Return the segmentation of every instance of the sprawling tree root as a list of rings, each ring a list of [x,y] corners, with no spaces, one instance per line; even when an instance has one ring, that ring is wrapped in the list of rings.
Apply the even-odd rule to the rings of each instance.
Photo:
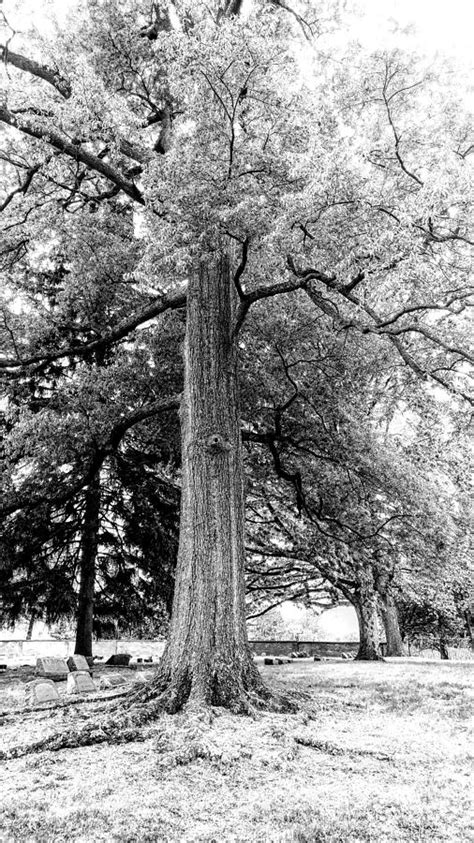
[[[171,678],[169,670],[160,670],[151,681],[138,688],[134,688],[116,704],[112,703],[105,715],[95,717],[93,711],[88,714],[88,722],[74,729],[68,729],[28,745],[15,747],[5,752],[0,752],[0,760],[6,760],[44,751],[51,751],[88,746],[102,743],[115,744],[144,740],[149,736],[143,728],[157,720],[161,715],[182,712],[187,719],[197,719],[208,723],[212,721],[213,709],[223,709],[235,714],[255,715],[259,712],[267,711],[293,713],[298,710],[297,695],[282,696],[271,691],[263,682],[255,665],[251,664],[242,681],[235,683],[235,675],[206,677],[198,673],[191,678],[187,668]]]

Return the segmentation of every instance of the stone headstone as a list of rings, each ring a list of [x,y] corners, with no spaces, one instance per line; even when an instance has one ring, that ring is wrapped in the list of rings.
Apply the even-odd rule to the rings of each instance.
[[[99,681],[99,687],[101,690],[105,690],[127,684],[125,677],[120,674],[110,674],[101,677]]]
[[[53,680],[45,678],[40,678],[26,684],[26,693],[27,699],[30,704],[38,704],[50,702],[57,702],[59,699],[59,694],[56,686]]]
[[[95,685],[88,671],[76,671],[69,673],[67,680],[67,694],[76,694],[87,693],[95,691],[96,689]]]
[[[130,654],[115,654],[110,656],[105,663],[106,665],[117,666],[128,666],[131,658]]]
[[[67,665],[70,672],[74,672],[78,671],[85,672],[83,671],[90,672],[90,667],[88,661],[85,656],[76,654],[67,658]]]
[[[67,679],[69,672],[67,664],[64,659],[52,657],[37,658],[36,669],[36,673],[46,678],[51,679],[54,681],[62,681]]]
[[[133,680],[138,683],[144,684],[152,679],[156,675],[150,671],[146,671],[142,672],[137,672]],[[108,676],[103,678],[109,678]]]

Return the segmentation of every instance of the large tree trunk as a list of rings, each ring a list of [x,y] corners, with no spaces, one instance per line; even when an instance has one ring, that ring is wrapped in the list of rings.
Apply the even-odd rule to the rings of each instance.
[[[95,587],[96,565],[100,511],[100,477],[98,473],[86,489],[84,520],[82,528],[80,559],[80,576],[78,602],[76,618],[76,628],[75,653],[88,657],[92,656],[94,598]]]
[[[237,381],[237,352],[233,336],[235,292],[228,257],[223,254],[212,263],[203,264],[188,285],[185,349],[185,380],[181,411],[182,443],[182,479],[180,536],[173,608],[169,639],[154,686],[168,711],[176,711],[186,703],[191,706],[219,705],[242,711],[270,697],[253,662],[247,638],[244,596],[244,516],[243,475]]]
[[[404,655],[404,650],[398,617],[398,611],[391,591],[389,589],[382,595],[380,595],[380,609],[386,637],[386,655],[392,657],[399,657]]]
[[[360,584],[354,594],[353,600],[358,619],[360,639],[359,648],[356,656],[356,660],[381,660],[377,612],[377,595],[374,588],[373,575],[371,571],[363,571],[360,575]]]

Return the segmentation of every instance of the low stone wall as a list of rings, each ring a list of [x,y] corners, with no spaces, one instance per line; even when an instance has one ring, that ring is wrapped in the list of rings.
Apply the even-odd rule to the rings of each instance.
[[[27,641],[9,639],[0,641],[0,662],[9,666],[34,665],[38,657],[52,657],[67,658],[74,653],[75,639],[52,640],[48,639],[35,639]],[[318,655],[322,657],[339,657],[344,653],[355,655],[358,649],[358,642],[297,641],[293,640],[284,641],[272,640],[250,641],[250,647],[256,655],[289,655],[296,651],[305,651],[311,656]],[[165,642],[156,640],[98,640],[93,643],[93,654],[105,659],[116,653],[127,653],[134,657],[142,658],[153,657],[155,662],[160,658],[164,650]]]
[[[271,640],[249,641],[252,651],[257,655],[285,655],[289,656],[292,652],[305,651],[311,656],[317,655],[321,657],[339,657],[344,653],[356,654],[359,646],[358,642],[333,642],[311,641],[299,641],[291,640],[285,641]]]
[[[29,641],[13,640],[6,640],[0,641],[0,663],[5,663],[9,666],[26,665],[36,664],[37,657],[50,657],[67,658],[74,653],[75,639],[50,640],[46,639],[34,639]],[[132,656],[145,658],[152,656],[155,662],[161,657],[165,645],[165,641],[149,640],[101,640],[93,642],[93,655],[98,656],[103,656],[105,660],[110,656],[116,653],[127,653]]]

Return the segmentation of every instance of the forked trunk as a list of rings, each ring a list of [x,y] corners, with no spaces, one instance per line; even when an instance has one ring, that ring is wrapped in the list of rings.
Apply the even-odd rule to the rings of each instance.
[[[75,653],[88,657],[92,656],[94,599],[100,508],[100,478],[98,474],[86,489],[84,520],[82,530],[80,561],[80,576],[76,623]]]
[[[394,598],[389,589],[384,595],[381,595],[380,606],[386,639],[386,655],[392,657],[399,657],[404,655],[404,650],[398,617],[398,612]]]
[[[360,584],[354,595],[354,604],[358,619],[360,640],[358,652],[356,656],[356,660],[381,660],[379,635],[377,613],[377,597],[374,587],[372,572],[364,572],[360,578]]]
[[[180,535],[174,599],[169,641],[162,659],[155,686],[167,698],[166,709],[176,711],[186,703],[199,707],[213,704],[243,711],[255,700],[269,696],[252,659],[247,637],[244,595],[244,507],[242,458],[237,383],[237,353],[233,333],[235,292],[228,257],[222,254],[214,263],[203,264],[188,285],[185,349],[185,380],[181,411],[182,443],[182,479]]]

